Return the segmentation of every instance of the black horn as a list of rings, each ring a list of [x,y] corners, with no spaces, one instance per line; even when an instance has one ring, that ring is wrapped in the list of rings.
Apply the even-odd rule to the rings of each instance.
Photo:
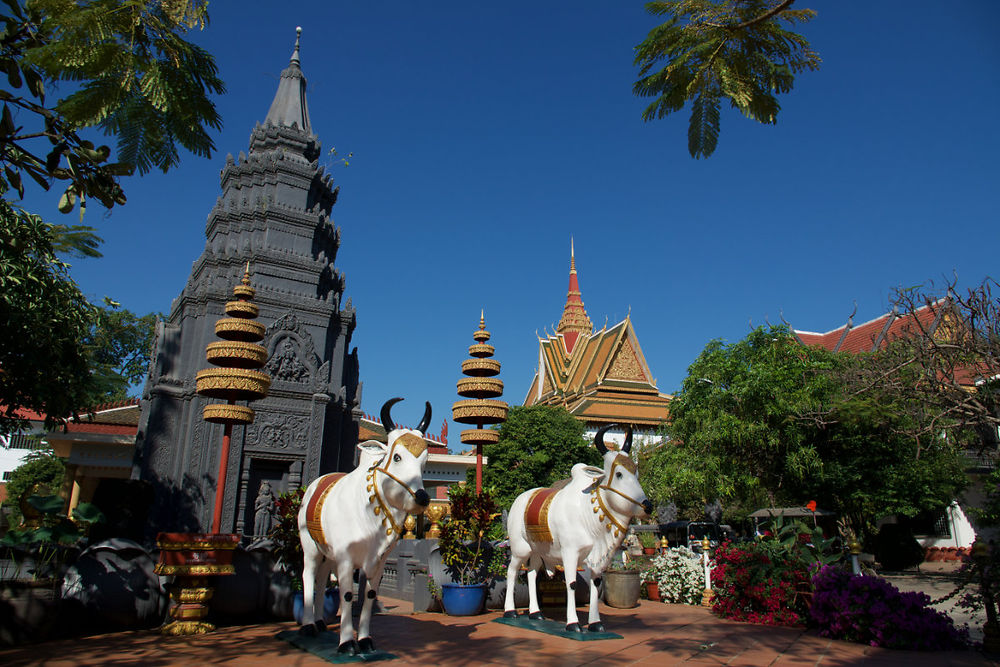
[[[598,451],[603,455],[607,454],[608,450],[604,443],[604,435],[606,431],[617,426],[617,424],[609,424],[600,428],[595,435],[594,440],[594,444]]]
[[[629,454],[632,446],[633,427],[629,424],[622,449],[622,453]]]
[[[391,409],[393,405],[403,400],[400,396],[389,400],[382,406],[380,415],[383,426],[387,435],[396,428],[394,423],[391,418]]]
[[[426,433],[426,431],[430,423],[432,412],[431,404],[429,402],[425,402],[425,411],[422,419],[417,428],[418,431],[422,434]]]

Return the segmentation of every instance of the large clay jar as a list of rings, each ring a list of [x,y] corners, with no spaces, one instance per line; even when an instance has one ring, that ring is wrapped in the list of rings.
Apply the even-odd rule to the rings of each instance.
[[[62,588],[64,607],[79,623],[79,627],[105,631],[150,628],[162,623],[168,602],[168,597],[154,571],[155,559],[138,544],[129,540],[114,538],[93,545],[84,550],[64,578]]]
[[[603,573],[604,587],[604,600],[610,606],[618,608],[632,608],[638,606],[640,593],[640,576],[638,571],[632,570],[614,570]]]

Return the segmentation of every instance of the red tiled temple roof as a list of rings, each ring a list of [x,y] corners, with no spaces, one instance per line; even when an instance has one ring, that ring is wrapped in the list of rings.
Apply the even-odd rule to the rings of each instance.
[[[824,333],[807,332],[793,329],[793,333],[803,344],[820,346],[835,352],[848,352],[854,354],[874,351],[883,347],[892,341],[925,332],[930,335],[934,335],[942,321],[947,317],[947,299],[940,299],[930,304],[920,307],[913,313],[900,314],[892,311],[855,327],[850,318],[845,325]],[[954,379],[962,385],[972,386],[982,374],[973,368],[956,368],[954,374]]]

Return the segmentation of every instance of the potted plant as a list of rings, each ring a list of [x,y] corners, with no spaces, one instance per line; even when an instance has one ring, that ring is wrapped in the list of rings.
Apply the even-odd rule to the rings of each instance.
[[[641,585],[640,571],[618,553],[613,560],[609,568],[603,574],[604,588],[604,600],[610,606],[618,608],[632,608],[638,605]]]
[[[303,556],[298,525],[298,515],[305,489],[300,488],[286,493],[279,494],[275,501],[276,522],[268,536],[273,542],[273,552],[279,567],[289,579],[289,587],[291,591],[291,615],[297,623],[301,624],[304,605],[302,586]],[[337,587],[328,587],[324,594],[323,615],[328,622],[335,620],[339,609],[339,592]]]
[[[440,583],[442,604],[446,612],[452,615],[471,615],[480,613],[486,598],[488,583],[505,573],[504,553],[490,542],[490,533],[496,526],[500,511],[489,490],[485,490],[479,494],[467,486],[457,485],[449,488],[449,499],[451,503],[451,518],[441,526],[441,535],[438,547],[445,567],[453,581]]]
[[[645,597],[651,601],[661,601],[657,572],[652,558],[646,557],[640,569],[640,574],[642,585],[642,590],[645,594]]]
[[[704,570],[700,556],[683,546],[667,549],[652,558],[650,564],[650,576],[656,580],[660,601],[668,603],[696,605],[701,604],[705,585]]]
[[[643,555],[654,555],[659,545],[659,541],[655,533],[643,531],[644,532],[637,532],[638,537],[643,549]]]

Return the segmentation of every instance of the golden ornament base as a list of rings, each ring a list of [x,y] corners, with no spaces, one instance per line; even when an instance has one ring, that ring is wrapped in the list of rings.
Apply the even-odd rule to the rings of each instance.
[[[701,605],[705,607],[709,607],[712,605],[712,601],[714,597],[714,592],[710,589],[704,589],[702,597]]]
[[[192,635],[207,634],[215,631],[216,627],[211,623],[200,621],[172,621],[160,629],[161,634],[167,636],[187,636]]]

